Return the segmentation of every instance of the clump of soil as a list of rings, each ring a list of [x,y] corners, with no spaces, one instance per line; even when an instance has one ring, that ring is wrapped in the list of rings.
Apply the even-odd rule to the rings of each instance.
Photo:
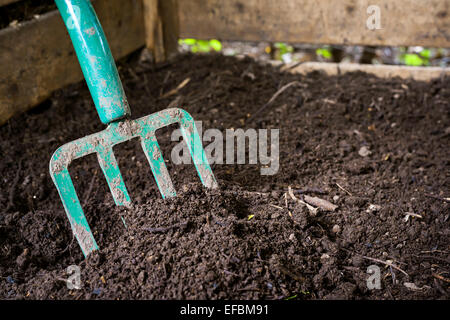
[[[171,106],[181,106],[203,123],[203,129],[254,128],[280,128],[280,170],[275,176],[260,176],[260,165],[212,165],[221,189],[208,190],[198,183],[194,166],[167,164],[178,193],[177,198],[162,200],[138,141],[134,140],[116,147],[115,153],[133,202],[133,209],[116,208],[94,155],[75,161],[71,167],[71,175],[87,218],[101,250],[85,260],[72,234],[59,197],[48,173],[48,163],[52,153],[62,144],[103,129],[84,83],[59,90],[46,104],[11,120],[0,129],[1,176],[0,213],[0,296],[5,299],[101,299],[130,298],[162,299],[185,298],[282,299],[293,297],[300,299],[429,299],[448,298],[450,236],[448,199],[450,82],[445,78],[426,83],[396,79],[379,79],[361,72],[331,77],[316,72],[305,76],[289,74],[251,60],[212,55],[183,55],[165,65],[153,66],[142,61],[122,62],[119,68],[135,119]],[[290,185],[299,199],[304,195],[316,196],[339,206],[334,212],[320,210],[315,214],[285,194]],[[80,265],[82,290],[69,290],[64,282],[68,265]],[[366,281],[370,264],[381,268],[381,290],[369,290]],[[166,160],[175,143],[170,139],[172,127],[157,133]],[[256,114],[280,88],[293,81],[300,83],[286,90],[261,112]],[[174,94],[166,94],[188,78],[189,82]],[[391,261],[395,267],[386,266]]]

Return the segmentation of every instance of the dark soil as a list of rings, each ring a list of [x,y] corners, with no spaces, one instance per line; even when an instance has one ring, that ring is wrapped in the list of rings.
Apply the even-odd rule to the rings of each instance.
[[[425,83],[395,79],[383,80],[361,73],[329,77],[316,72],[306,76],[292,75],[247,59],[242,60],[218,55],[185,55],[166,65],[155,66],[135,60],[121,63],[120,71],[135,118],[164,109],[175,100],[207,128],[280,128],[280,170],[275,176],[260,176],[260,165],[214,165],[213,170],[220,184],[220,190],[208,191],[199,183],[194,167],[168,164],[178,194],[177,198],[162,200],[138,141],[134,140],[116,147],[115,153],[135,206],[129,210],[115,207],[95,156],[77,160],[71,165],[71,173],[88,220],[101,250],[84,261],[80,248],[74,239],[59,197],[48,173],[50,156],[60,145],[103,129],[85,84],[74,85],[56,92],[49,101],[28,113],[16,117],[0,128],[0,179],[0,299],[7,299],[204,299],[228,298],[239,299],[449,299],[450,257],[449,191],[450,83],[448,78]],[[322,198],[340,206],[333,212],[320,211],[314,216],[303,206],[284,196],[290,185],[299,199],[305,194]],[[65,283],[67,266],[74,264],[81,266],[82,290],[68,290]],[[366,284],[370,264],[381,268],[381,290],[369,290]],[[290,87],[262,112],[251,118],[281,87],[296,79],[301,85]],[[166,159],[170,159],[170,129],[157,134]],[[188,77],[191,81],[175,95],[163,98],[163,94],[177,87]],[[390,261],[409,276],[396,269],[370,259]],[[367,147],[371,153],[364,157],[359,154],[361,147]],[[408,212],[421,216],[404,220]],[[124,227],[121,217],[125,219],[128,229]]]

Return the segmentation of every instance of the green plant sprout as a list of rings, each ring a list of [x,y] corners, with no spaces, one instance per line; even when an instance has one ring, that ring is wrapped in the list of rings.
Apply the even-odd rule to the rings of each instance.
[[[276,42],[274,45],[275,48],[278,49],[278,50],[280,57],[288,53],[292,53],[294,51],[293,47],[285,43],[281,42]]]
[[[405,48],[401,51],[405,52],[400,55],[400,61],[404,64],[408,66],[426,66],[430,65],[430,61],[432,54],[431,50],[427,48],[423,48],[420,52],[416,53],[407,53]]]
[[[320,48],[316,50],[316,55],[320,57],[322,57],[326,59],[330,59],[332,58],[332,54],[330,50],[326,47],[322,48]]]
[[[293,47],[285,43],[281,42],[277,42],[273,44],[273,59],[282,61],[286,62],[291,60],[291,55],[294,51]],[[270,53],[270,49],[269,52],[267,53]]]
[[[179,39],[179,44],[181,45],[185,45],[189,48],[192,53],[208,53],[212,51],[220,52],[222,49],[222,44],[219,40],[215,39],[208,40],[204,40],[189,38],[185,39]]]

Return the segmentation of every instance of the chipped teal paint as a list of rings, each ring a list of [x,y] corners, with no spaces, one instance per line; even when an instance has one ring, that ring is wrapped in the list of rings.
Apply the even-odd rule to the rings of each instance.
[[[104,130],[98,133],[90,135],[61,146],[53,155],[50,162],[50,173],[60,195],[73,230],[85,255],[87,255],[94,250],[98,249],[85,217],[68,172],[68,166],[74,160],[91,154],[96,153],[112,194],[117,205],[125,206],[130,204],[130,199],[125,185],[112,150],[115,145],[136,138],[140,138],[141,144],[151,167],[156,182],[163,198],[176,196],[176,192],[161,153],[155,134],[157,129],[177,123],[179,124],[183,137],[186,142],[201,181],[208,188],[214,188],[218,186],[209,164],[193,119],[190,114],[181,109],[175,108],[165,110],[134,120],[126,120],[112,123]],[[85,231],[80,231],[79,226],[83,227]]]
[[[65,23],[73,44],[85,78],[91,93],[101,121],[105,124],[124,118],[131,114],[127,101],[118,73],[117,69],[104,33],[90,1],[86,0],[55,0],[57,6]]]

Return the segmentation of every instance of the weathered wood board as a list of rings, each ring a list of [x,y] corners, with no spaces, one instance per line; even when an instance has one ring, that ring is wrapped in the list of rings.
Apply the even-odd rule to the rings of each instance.
[[[278,41],[298,43],[343,44],[385,46],[408,46],[412,45],[434,47],[450,47],[450,0],[286,0],[189,0],[179,2],[180,36],[184,38],[194,37],[203,39],[216,38],[224,40]],[[380,8],[380,29],[370,30],[367,26],[368,19],[375,16],[366,12],[371,4]]]
[[[146,40],[147,47],[153,55],[155,62],[160,62],[166,60],[172,55],[177,53],[178,49],[179,30],[178,19],[178,0],[143,0]]]
[[[24,111],[48,98],[52,92],[66,85],[77,82],[83,79],[81,69],[77,60],[68,34],[58,11],[54,11],[41,16],[39,19],[24,23],[15,28],[11,27],[0,31],[0,125],[9,119],[13,115]],[[141,0],[98,0],[92,1],[103,26],[114,57],[118,59],[132,52],[145,45],[145,32]]]
[[[396,77],[404,79],[411,79],[419,81],[430,81],[434,79],[446,76],[450,77],[450,68],[428,67],[417,67],[401,66],[379,65],[358,64],[344,63],[334,63],[312,62],[307,62],[294,67],[287,65],[281,68],[281,70],[285,70],[293,73],[306,74],[315,71],[322,71],[329,75],[335,75],[359,71],[375,75],[375,76],[386,79]]]
[[[4,6],[12,3],[20,1],[21,0],[0,0],[0,6]]]

